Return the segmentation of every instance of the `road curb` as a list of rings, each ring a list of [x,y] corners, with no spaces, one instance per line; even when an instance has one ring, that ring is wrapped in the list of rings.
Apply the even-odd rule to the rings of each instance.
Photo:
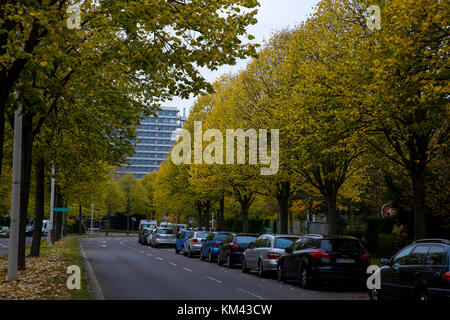
[[[106,300],[104,296],[95,274],[91,265],[89,261],[82,245],[81,241],[79,239],[80,254],[82,258],[82,262],[85,270],[88,282],[88,289],[90,293],[93,300]]]

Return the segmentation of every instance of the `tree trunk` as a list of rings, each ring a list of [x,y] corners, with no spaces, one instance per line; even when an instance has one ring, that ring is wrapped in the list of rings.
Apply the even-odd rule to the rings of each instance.
[[[247,233],[249,232],[248,221],[249,208],[252,201],[251,196],[250,196],[247,195],[242,197],[242,200],[240,204],[241,206],[242,227],[242,231],[243,233]]]
[[[211,200],[208,200],[204,202],[205,211],[204,216],[203,226],[205,227],[205,230],[208,230],[210,226],[209,221],[210,223],[210,214],[211,204]]]
[[[106,236],[108,236],[109,228],[110,230],[110,221],[111,215],[109,211],[108,211],[107,215],[106,228]]]
[[[6,119],[5,118],[5,113],[4,108],[0,108],[0,178],[1,180],[2,172],[2,168],[4,144],[5,128]]]
[[[78,231],[80,237],[82,234],[82,206],[80,203],[79,208],[79,220],[78,218],[79,222],[78,227],[79,230]]]
[[[224,201],[225,197],[223,196],[222,196],[219,201],[218,221],[217,230],[219,231],[224,229]]]
[[[337,220],[336,207],[337,195],[335,191],[332,191],[327,193],[327,205],[328,211],[327,216],[328,214],[329,234],[331,236],[336,236],[337,234]]]
[[[35,257],[39,256],[40,250],[41,240],[42,234],[42,225],[44,214],[45,190],[45,159],[38,157],[36,165],[36,186],[35,197],[36,195],[35,204],[35,218],[32,244],[29,256],[33,256]]]
[[[288,204],[290,196],[290,182],[286,181],[282,182],[281,182],[276,196],[278,204],[280,219],[280,233],[283,234],[287,234],[288,232],[288,214],[289,216]]]
[[[426,238],[426,203],[425,180],[425,169],[418,168],[412,175],[413,190],[414,200],[414,234],[415,240]]]
[[[29,196],[31,180],[32,156],[33,138],[33,114],[23,114],[22,137],[22,161],[21,168],[22,172],[20,194],[20,207],[19,230],[19,241],[18,264],[18,269],[25,269],[26,245],[26,227]]]

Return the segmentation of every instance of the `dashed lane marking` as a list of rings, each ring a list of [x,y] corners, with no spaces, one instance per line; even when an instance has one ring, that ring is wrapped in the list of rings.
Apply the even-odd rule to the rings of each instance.
[[[221,281],[208,276],[205,277],[220,284],[223,282]]]
[[[247,294],[248,294],[257,298],[263,300],[264,298],[255,294],[242,289],[237,289],[235,290],[240,291]]]

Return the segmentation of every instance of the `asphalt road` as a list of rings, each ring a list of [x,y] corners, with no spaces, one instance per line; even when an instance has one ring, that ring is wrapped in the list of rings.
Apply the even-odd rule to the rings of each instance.
[[[0,257],[5,255],[9,253],[9,238],[0,238]],[[26,239],[26,245],[31,245],[32,241],[32,237],[31,236],[27,236]]]
[[[81,238],[82,245],[96,276],[105,298],[120,300],[136,299],[195,300],[344,300],[355,300],[368,299],[367,294],[343,285],[323,285],[313,290],[304,290],[299,284],[292,282],[285,284],[278,283],[275,275],[267,279],[261,279],[253,272],[244,275],[238,267],[230,269],[195,258],[185,257],[181,254],[175,254],[174,248],[153,248],[138,244],[137,238],[110,237],[100,238]]]

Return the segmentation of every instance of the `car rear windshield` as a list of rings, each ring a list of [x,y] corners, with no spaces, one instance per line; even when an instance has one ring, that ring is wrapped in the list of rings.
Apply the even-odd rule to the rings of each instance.
[[[253,236],[236,236],[235,241],[236,244],[243,245],[249,244],[257,239],[257,237]]]
[[[297,238],[287,238],[277,237],[275,240],[274,244],[274,248],[284,249],[291,246],[291,244],[297,240]]]
[[[158,232],[160,234],[174,234],[174,230],[170,229],[159,229]]]
[[[196,236],[196,238],[204,239],[210,234],[208,233],[197,233]]]
[[[359,240],[349,239],[326,239],[321,241],[321,248],[326,251],[329,252],[355,251],[358,252],[365,251],[365,250],[362,244]]]
[[[230,235],[232,234],[230,233],[226,233],[228,234],[216,234],[215,239],[215,240],[219,241],[223,241]]]

